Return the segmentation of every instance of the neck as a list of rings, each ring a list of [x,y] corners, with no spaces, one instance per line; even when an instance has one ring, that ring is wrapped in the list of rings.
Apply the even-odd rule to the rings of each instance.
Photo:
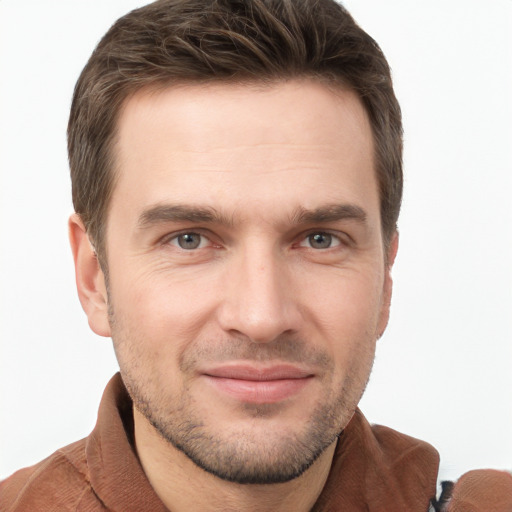
[[[308,470],[299,477],[289,482],[277,484],[257,485],[239,484],[223,480],[205,471],[197,466],[184,454],[162,438],[149,422],[134,407],[135,442],[138,455],[145,473],[154,490],[166,507],[174,512],[217,511],[236,512],[307,512],[311,510],[323,489],[329,473],[336,444],[330,445]]]

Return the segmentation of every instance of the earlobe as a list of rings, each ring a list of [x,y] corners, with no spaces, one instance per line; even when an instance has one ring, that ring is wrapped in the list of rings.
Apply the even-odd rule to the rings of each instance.
[[[399,242],[399,236],[396,230],[390,241],[387,251],[385,263],[386,263],[385,270],[383,289],[381,308],[377,334],[377,338],[380,338],[383,334],[387,326],[389,318],[392,293],[393,283],[391,272],[397,254]]]
[[[100,267],[97,256],[88,236],[84,225],[79,215],[75,213],[69,218],[69,237],[75,265],[75,279],[80,302],[88,318],[89,325],[96,334],[107,337],[111,336],[108,314],[108,300],[104,275]]]

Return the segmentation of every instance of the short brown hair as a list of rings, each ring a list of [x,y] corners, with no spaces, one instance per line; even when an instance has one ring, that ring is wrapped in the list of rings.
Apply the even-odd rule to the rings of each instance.
[[[118,20],[101,40],[81,74],[75,88],[68,127],[68,146],[74,207],[84,223],[101,261],[105,254],[104,235],[109,202],[115,183],[115,161],[113,148],[116,136],[116,125],[120,110],[127,97],[144,87],[177,83],[274,81],[305,77],[329,82],[356,91],[369,115],[374,137],[376,169],[380,195],[380,207],[384,240],[388,242],[396,227],[402,197],[402,129],[400,108],[393,91],[389,66],[377,43],[357,25],[344,7],[332,0],[159,0],[144,7],[134,10]]]

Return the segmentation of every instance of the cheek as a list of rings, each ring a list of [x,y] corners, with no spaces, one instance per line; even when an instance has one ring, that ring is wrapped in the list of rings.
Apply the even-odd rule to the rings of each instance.
[[[356,395],[364,388],[371,370],[378,333],[382,294],[382,286],[379,273],[367,272],[340,275],[330,279],[329,286],[324,287],[322,293],[316,293],[311,296],[312,317],[315,321],[308,324],[313,327],[307,334],[325,346],[333,359],[335,371],[335,388],[352,389]]]
[[[155,271],[133,275],[129,281],[121,276],[111,282],[111,299],[117,323],[122,325],[127,337],[137,338],[146,349],[158,354],[171,350],[176,351],[182,350],[194,339],[198,337],[215,307],[216,289],[210,280],[191,275],[186,270],[181,272]]]
[[[317,291],[309,296],[310,309],[323,329],[325,329],[331,338],[341,337],[347,340],[355,340],[370,337],[376,333],[383,293],[381,275],[370,272],[355,272],[331,276],[323,288],[309,288]]]

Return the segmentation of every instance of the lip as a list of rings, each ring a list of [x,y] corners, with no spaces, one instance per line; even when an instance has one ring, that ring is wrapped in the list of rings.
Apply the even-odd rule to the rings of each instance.
[[[205,370],[202,374],[206,381],[218,391],[244,403],[262,404],[275,403],[291,398],[302,390],[314,377],[313,373],[291,365],[276,365],[268,367],[260,367],[242,364],[226,365]]]

